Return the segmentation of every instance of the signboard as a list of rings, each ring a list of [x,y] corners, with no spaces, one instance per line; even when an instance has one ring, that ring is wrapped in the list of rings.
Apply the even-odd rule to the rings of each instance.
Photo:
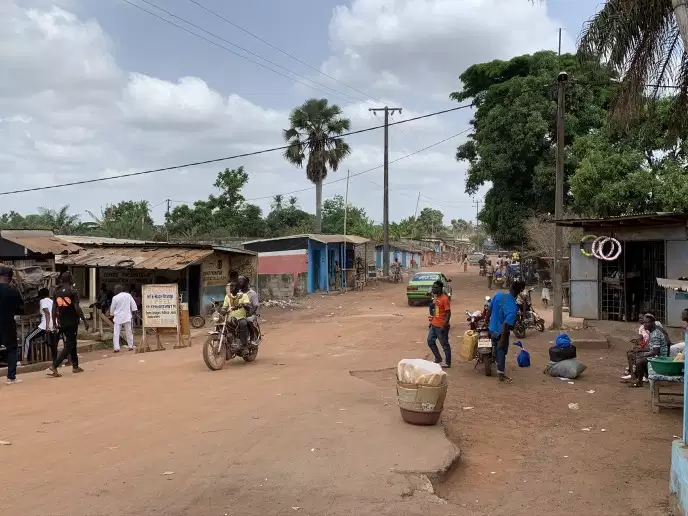
[[[229,277],[229,260],[225,257],[214,254],[203,261],[201,265],[202,279],[202,283],[207,286],[212,285],[226,285]]]
[[[178,328],[179,323],[178,288],[177,284],[157,285],[143,285],[142,290],[142,304],[143,326],[149,328]]]
[[[141,346],[137,349],[137,353],[151,351],[150,347],[147,342],[147,329],[155,329],[157,345],[156,350],[164,350],[160,338],[161,333],[170,330],[177,334],[177,343],[174,347],[182,347],[180,327],[180,317],[179,310],[180,306],[178,284],[153,284],[142,286],[142,339]]]
[[[110,289],[119,284],[126,289],[131,285],[151,284],[154,280],[154,271],[141,269],[119,268],[101,268],[99,272],[100,283],[105,283]]]

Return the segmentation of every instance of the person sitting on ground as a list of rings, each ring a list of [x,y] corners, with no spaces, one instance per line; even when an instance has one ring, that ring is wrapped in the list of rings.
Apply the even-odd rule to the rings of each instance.
[[[636,380],[630,385],[633,387],[642,387],[644,378],[648,375],[648,358],[653,357],[667,357],[669,352],[669,347],[665,332],[659,327],[653,315],[648,313],[643,318],[643,325],[649,336],[648,341],[645,347],[634,352],[629,352],[629,369]],[[635,363],[630,363],[633,358]]]
[[[685,348],[688,343],[688,308],[682,311],[681,318],[684,325],[683,331],[684,337],[684,341],[679,343],[674,344],[670,346],[670,356],[674,357],[681,353],[685,353]]]

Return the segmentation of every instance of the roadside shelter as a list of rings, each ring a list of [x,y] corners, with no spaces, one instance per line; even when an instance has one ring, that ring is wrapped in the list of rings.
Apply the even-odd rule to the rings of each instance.
[[[78,236],[63,236],[62,238],[79,245],[82,249],[78,254],[58,257],[57,262],[58,269],[72,271],[78,289],[83,298],[95,301],[99,286],[105,284],[110,290],[117,284],[140,291],[141,285],[158,283],[163,284],[177,283],[182,301],[188,303],[190,315],[208,314],[211,298],[222,300],[225,294],[225,286],[230,280],[242,275],[247,276],[254,285],[257,275],[257,254],[250,251],[202,244],[185,244]]]
[[[681,326],[681,311],[688,306],[688,299],[684,293],[663,288],[656,281],[660,278],[675,280],[688,275],[688,213],[654,213],[595,219],[573,219],[556,221],[556,225],[582,228],[585,235],[613,237],[621,243],[621,252],[615,260],[608,261],[582,255],[580,243],[571,244],[570,255],[570,312],[572,316],[595,320],[606,320],[636,322],[641,314],[649,312],[665,325],[675,327]]]
[[[302,234],[282,237],[249,241],[244,243],[245,249],[258,253],[258,282],[259,294],[264,298],[280,299],[320,291],[329,291],[336,288],[346,288],[348,284],[353,284],[355,264],[356,248],[367,245],[368,239],[353,235]],[[335,263],[341,268],[341,278],[335,278]],[[362,255],[367,256],[365,248]]]

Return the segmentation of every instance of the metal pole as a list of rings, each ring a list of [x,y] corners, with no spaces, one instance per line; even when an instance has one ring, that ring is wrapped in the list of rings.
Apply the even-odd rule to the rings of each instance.
[[[345,201],[344,222],[344,234],[346,237],[347,233],[347,225],[348,203],[349,182],[350,172],[348,169],[347,171],[346,188]]]
[[[564,120],[565,104],[565,88],[568,77],[567,73],[561,72],[558,77],[558,86],[557,135],[556,175],[555,188],[555,218],[558,222],[563,218],[564,206],[564,170],[565,136]],[[553,326],[556,330],[562,327],[563,319],[563,271],[562,262],[563,248],[565,244],[563,234],[563,227],[555,224],[554,276],[553,291]]]
[[[393,114],[397,111],[401,114],[401,108],[390,108],[386,106],[383,108],[372,108],[368,110],[373,112],[384,111],[384,180],[383,184],[384,188],[383,201],[383,254],[382,258],[383,272],[383,277],[389,277],[389,185],[389,115]]]
[[[420,202],[421,192],[419,192],[417,200],[417,202],[414,215],[414,219],[416,219],[418,214],[419,202]]]

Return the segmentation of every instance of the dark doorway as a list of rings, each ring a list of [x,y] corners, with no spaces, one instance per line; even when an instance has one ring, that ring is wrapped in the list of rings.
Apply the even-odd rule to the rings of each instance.
[[[189,313],[194,316],[201,314],[200,306],[201,302],[200,298],[201,278],[201,265],[192,265],[188,267],[189,287],[188,297],[189,307]]]
[[[315,249],[312,251],[313,257],[313,276],[311,279],[312,283],[313,291],[317,291],[321,288],[320,283],[320,270],[321,252],[319,249]]]

